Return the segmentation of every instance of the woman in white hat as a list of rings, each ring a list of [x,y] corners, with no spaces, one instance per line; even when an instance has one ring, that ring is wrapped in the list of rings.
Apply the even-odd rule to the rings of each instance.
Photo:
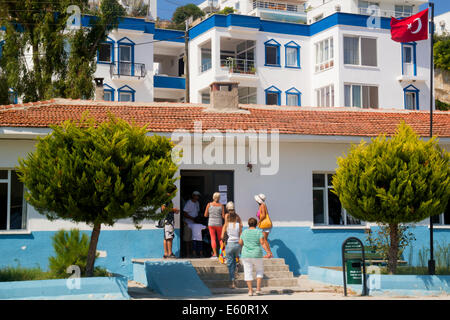
[[[259,206],[257,214],[258,222],[258,226],[261,230],[263,233],[265,243],[266,241],[266,246],[265,246],[268,250],[267,254],[263,257],[266,258],[272,258],[273,256],[272,252],[271,252],[269,243],[268,242],[268,236],[272,228],[272,223],[265,203],[266,197],[263,193],[256,195],[255,194],[254,198],[256,202],[257,202]]]
[[[243,225],[241,219],[235,210],[234,204],[231,200],[226,204],[226,208],[228,213],[225,217],[225,223],[222,229],[221,239],[227,244],[225,249],[227,266],[229,271],[229,275],[231,283],[231,288],[236,288],[235,281],[235,277],[237,266],[237,259],[239,256],[241,250],[241,246],[239,245],[239,241],[242,231]],[[227,234],[227,239],[225,242],[225,234]]]

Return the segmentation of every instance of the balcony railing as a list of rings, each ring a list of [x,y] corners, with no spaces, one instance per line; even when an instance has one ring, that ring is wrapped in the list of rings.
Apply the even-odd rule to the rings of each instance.
[[[141,78],[145,77],[146,73],[145,64],[140,63],[122,62],[118,62],[120,63],[110,65],[110,71],[111,77],[114,76],[128,76]]]
[[[261,8],[281,11],[298,12],[305,12],[303,6],[293,4],[279,3],[270,2],[254,0],[253,3],[253,9]]]
[[[221,67],[228,68],[228,69],[230,73],[247,74],[255,74],[256,72],[255,64],[254,60],[242,59],[226,58],[228,59],[221,59]]]
[[[375,12],[369,8],[363,8],[359,7],[358,10],[359,14],[364,15],[370,15],[374,14],[375,16],[386,17],[390,18],[391,17],[401,18],[408,17],[415,13],[411,12],[410,14],[409,12],[397,11],[387,10],[383,10],[377,9]]]

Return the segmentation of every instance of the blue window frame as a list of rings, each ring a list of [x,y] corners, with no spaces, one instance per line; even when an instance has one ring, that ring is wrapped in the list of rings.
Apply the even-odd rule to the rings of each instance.
[[[279,43],[273,39],[270,39],[264,43],[265,47],[265,66],[269,66],[280,67],[280,43]]]
[[[269,88],[265,89],[265,99],[266,105],[281,105],[281,90],[274,86],[270,86]]]
[[[105,83],[104,86],[104,101],[114,101],[115,97],[115,89],[110,86],[109,85]]]
[[[18,102],[18,96],[16,92],[12,89],[10,88],[8,91],[8,96],[10,104],[17,104]]]
[[[135,101],[135,93],[136,91],[127,85],[124,85],[117,90],[118,92],[118,101],[122,101],[133,102]]]
[[[419,94],[420,90],[413,85],[411,85],[413,84],[409,85],[403,89],[404,93],[404,105],[405,109],[410,110],[419,110]]]
[[[293,41],[291,41],[286,44],[285,45],[285,67],[288,68],[300,68],[300,45],[299,45]]]
[[[416,47],[417,43],[415,42],[411,42],[407,43],[401,43],[401,47],[402,69],[402,75],[407,75],[408,71],[407,69],[410,65],[413,69],[413,75],[417,77],[417,68]]]
[[[291,88],[285,92],[286,94],[286,105],[289,106],[301,106],[301,92],[295,88],[293,87]]]
[[[124,37],[117,41],[118,57],[117,62],[118,60],[118,74],[129,75],[134,76],[134,49],[135,43],[128,38]]]
[[[107,41],[102,42],[99,47],[97,51],[97,63],[100,64],[113,64],[114,62],[114,51],[115,41],[109,37],[107,37]]]

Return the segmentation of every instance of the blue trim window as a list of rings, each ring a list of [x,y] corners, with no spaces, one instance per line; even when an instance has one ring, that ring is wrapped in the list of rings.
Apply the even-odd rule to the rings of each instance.
[[[265,89],[266,103],[266,105],[281,105],[281,90],[274,86],[268,87],[270,88]]]
[[[114,40],[108,37],[108,40],[100,44],[97,53],[97,63],[102,64],[110,64],[114,63],[114,44],[115,44]]]
[[[108,85],[109,84],[104,84],[104,101],[114,101],[115,97],[115,89]]]
[[[264,43],[265,47],[265,66],[269,66],[280,67],[280,43],[279,43],[273,39],[269,40]]]
[[[405,109],[410,110],[419,110],[419,94],[420,90],[413,85],[411,84],[403,89],[404,93],[404,99]]]
[[[127,85],[125,85],[123,86],[117,90],[118,92],[118,101],[129,102],[134,102],[135,100],[135,93],[136,91]]]
[[[301,48],[298,44],[293,41],[288,42],[290,43],[285,44],[285,67],[288,68],[300,68],[300,48]]]
[[[118,47],[118,75],[125,75],[134,76],[134,65],[135,61],[134,56],[134,49],[135,43],[128,38],[124,37],[117,41]]]
[[[293,87],[286,91],[286,105],[289,106],[301,106],[301,92],[295,88]]]
[[[417,76],[417,72],[416,51],[416,45],[418,45],[414,42],[410,42],[412,43],[402,43],[401,45],[402,67],[402,75],[412,75]]]
[[[8,95],[9,103],[12,104],[17,104],[18,102],[18,96],[16,92],[12,89],[9,89],[8,91]]]

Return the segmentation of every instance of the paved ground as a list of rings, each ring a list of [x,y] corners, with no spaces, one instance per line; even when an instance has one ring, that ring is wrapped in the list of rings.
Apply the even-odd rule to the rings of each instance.
[[[248,296],[247,289],[219,289],[214,291],[212,297],[197,297],[188,299],[182,298],[188,300],[194,299],[221,300],[361,300],[406,300],[412,299],[429,300],[450,300],[450,295],[426,296],[378,296],[362,297],[350,292],[347,297],[344,296],[342,287],[325,285],[314,281],[308,280],[306,275],[299,278],[299,286],[295,288],[270,288],[272,289],[262,288],[263,293],[259,296]],[[150,291],[140,284],[130,280],[129,285],[129,293],[133,300],[150,300],[181,299],[179,298],[167,298]]]

